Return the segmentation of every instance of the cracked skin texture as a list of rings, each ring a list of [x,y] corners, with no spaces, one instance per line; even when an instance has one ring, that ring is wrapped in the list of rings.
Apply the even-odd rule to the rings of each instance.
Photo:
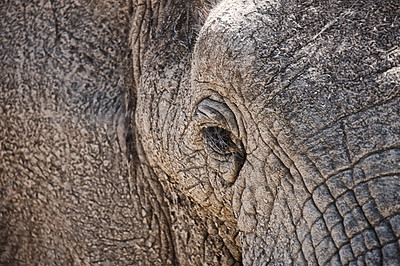
[[[81,264],[188,265],[340,264],[399,265],[400,209],[400,22],[398,18],[400,4],[395,1],[241,1],[117,1],[3,1],[0,5],[1,36],[0,55],[0,264]]]
[[[398,264],[400,256],[398,223],[400,207],[399,186],[400,163],[399,54],[400,28],[395,14],[399,13],[399,3],[391,1],[334,2],[304,1],[223,1],[212,10],[199,32],[193,50],[185,56],[179,37],[175,42],[157,43],[149,47],[148,54],[161,50],[155,57],[144,58],[141,65],[142,73],[138,91],[136,122],[140,124],[139,135],[150,164],[168,175],[170,183],[200,204],[210,216],[216,216],[230,228],[231,235],[223,236],[224,241],[235,243],[242,253],[243,263],[247,265],[276,264]],[[242,144],[246,155],[242,165],[235,159],[241,153],[231,151]],[[204,135],[204,129],[222,128],[219,135]],[[234,143],[229,147],[221,151],[226,143]],[[235,246],[227,246],[235,255]],[[230,132],[230,139],[225,138],[226,132]]]
[[[0,6],[0,229],[0,265],[49,265],[53,264],[70,265],[114,264],[124,265],[233,264],[232,257],[225,247],[214,222],[199,218],[202,210],[196,211],[199,207],[179,192],[165,191],[146,160],[138,161],[139,154],[143,153],[133,134],[128,132],[128,111],[135,103],[135,95],[126,102],[124,96],[134,85],[132,66],[132,55],[129,37],[135,15],[140,9],[140,3],[125,1],[44,1],[1,1]]]

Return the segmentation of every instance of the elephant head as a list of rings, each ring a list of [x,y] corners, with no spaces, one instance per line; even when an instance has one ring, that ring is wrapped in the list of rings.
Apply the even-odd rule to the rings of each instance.
[[[392,264],[399,263],[400,211],[400,22],[398,18],[400,7],[398,1],[269,1],[225,0],[217,4],[205,1],[179,1],[158,6],[156,20],[146,8],[136,10],[134,21],[141,21],[132,31],[134,78],[137,90],[137,103],[134,121],[140,159],[152,167],[166,190],[178,190],[197,203],[205,218],[217,222],[225,244],[235,258],[247,264],[282,263],[305,264]]]
[[[0,1],[0,264],[41,264],[198,265],[331,264],[399,265],[400,211],[400,2],[396,0],[323,1],[311,0],[61,0]]]

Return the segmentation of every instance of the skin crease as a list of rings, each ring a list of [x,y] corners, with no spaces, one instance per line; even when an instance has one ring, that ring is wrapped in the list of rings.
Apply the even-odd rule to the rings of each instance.
[[[319,265],[398,265],[400,256],[399,240],[400,234],[400,39],[399,2],[391,0],[376,1],[214,0],[146,0],[124,1],[115,0],[11,1],[0,2],[0,165],[0,265],[41,264],[193,265],[263,265],[268,264]]]
[[[201,219],[202,209],[178,191],[167,191],[168,186],[162,187],[163,176],[157,177],[143,154],[141,143],[134,135],[137,127],[132,119],[132,129],[128,132],[129,114],[135,112],[136,89],[132,59],[144,55],[141,47],[133,47],[135,31],[147,21],[150,6],[153,19],[162,21],[165,17],[155,15],[156,11],[169,13],[179,8],[154,1],[146,6],[143,1],[85,0],[47,1],[7,1],[0,1],[0,218],[0,265],[89,265],[98,264],[137,265],[234,264],[235,260],[223,243],[213,220]]]
[[[223,1],[211,11],[199,34],[190,65],[190,77],[183,74],[178,92],[168,93],[169,88],[145,74],[139,92],[137,119],[143,126],[139,131],[146,153],[153,165],[167,174],[176,187],[204,207],[209,214],[216,216],[234,232],[239,231],[236,243],[243,251],[243,263],[248,265],[268,263],[321,264],[347,264],[351,262],[395,264],[399,263],[399,169],[400,120],[399,99],[399,22],[394,19],[399,4],[369,2],[354,4],[344,2],[324,4],[312,1],[301,3],[290,1]],[[203,128],[217,126],[230,132],[235,144],[243,143],[247,157],[239,172],[234,171],[236,162],[230,157],[214,162],[215,151],[207,150],[211,142],[202,135]],[[236,117],[230,125],[198,112],[204,104],[204,99],[210,99],[227,105]],[[148,92],[144,90],[151,82],[163,93],[152,95],[158,102],[173,101],[172,105],[148,105]],[[181,66],[172,63],[168,66],[172,73]],[[154,119],[150,114],[161,114],[161,119]]]

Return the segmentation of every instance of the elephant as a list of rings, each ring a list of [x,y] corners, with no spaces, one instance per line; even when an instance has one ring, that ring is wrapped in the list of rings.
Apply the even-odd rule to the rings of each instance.
[[[238,265],[400,265],[400,19],[400,2],[391,0],[329,1],[303,0],[148,0],[124,1],[114,0],[9,1],[0,4],[1,24],[0,75],[0,264]]]

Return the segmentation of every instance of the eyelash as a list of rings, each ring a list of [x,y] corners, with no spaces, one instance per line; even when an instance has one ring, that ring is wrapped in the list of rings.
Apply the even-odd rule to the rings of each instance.
[[[223,128],[217,127],[209,127],[202,130],[204,141],[207,147],[214,153],[219,156],[224,156],[224,157],[233,155],[237,155],[240,157],[244,157],[243,145],[241,143],[236,143],[232,140],[231,133]]]

